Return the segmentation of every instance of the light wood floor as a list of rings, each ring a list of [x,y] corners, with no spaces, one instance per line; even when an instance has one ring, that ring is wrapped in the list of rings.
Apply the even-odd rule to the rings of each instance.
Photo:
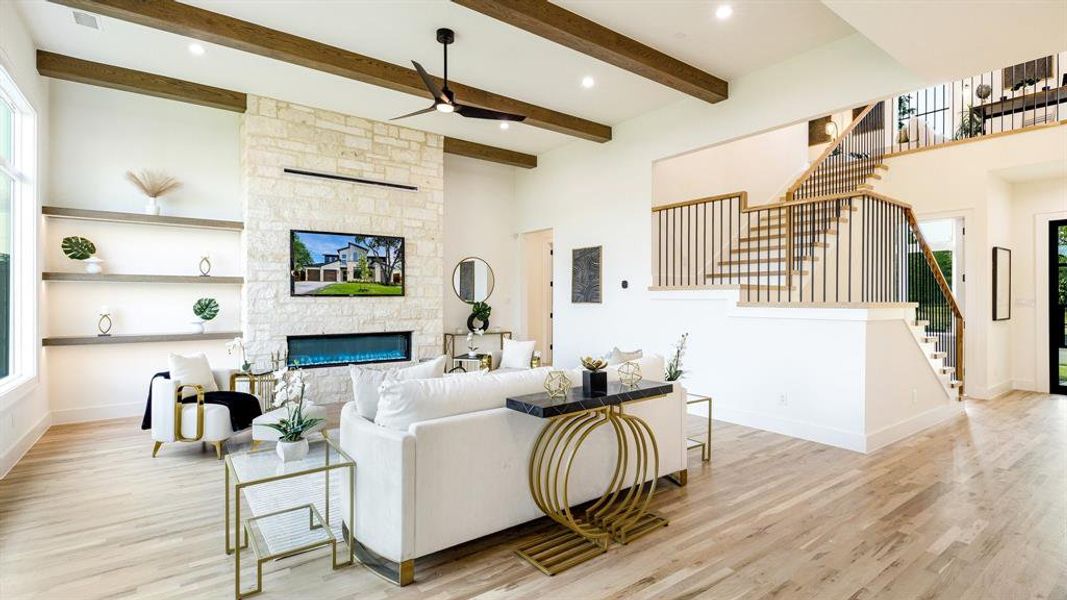
[[[534,523],[416,562],[416,584],[397,589],[360,567],[330,572],[326,550],[267,564],[262,598],[772,598],[991,598],[1067,598],[1067,397],[1017,393],[995,401],[967,403],[967,416],[869,456],[722,423],[716,424],[711,467],[700,462],[697,450],[691,453],[688,488],[664,485],[654,507],[672,520],[669,527],[552,578],[541,574],[512,554],[514,543],[542,525]],[[232,559],[222,553],[222,464],[193,444],[165,446],[157,460],[150,457],[151,442],[133,418],[108,422],[52,428],[0,484],[0,598],[232,598]]]

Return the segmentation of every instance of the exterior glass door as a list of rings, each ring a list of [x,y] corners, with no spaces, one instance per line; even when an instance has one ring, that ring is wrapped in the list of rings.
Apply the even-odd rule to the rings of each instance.
[[[1056,394],[1067,394],[1067,220],[1050,221],[1049,241],[1049,272],[1050,276],[1049,287],[1049,312],[1050,392]]]

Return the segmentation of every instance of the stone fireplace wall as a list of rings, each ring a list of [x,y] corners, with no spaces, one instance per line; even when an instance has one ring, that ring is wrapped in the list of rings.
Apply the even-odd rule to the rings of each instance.
[[[260,368],[267,367],[271,353],[285,350],[287,335],[413,330],[413,353],[417,359],[440,354],[443,312],[443,159],[442,136],[262,97],[250,96],[241,127],[242,194],[245,227],[243,245],[245,280],[242,298],[242,325],[249,357]],[[406,248],[406,295],[402,297],[291,297],[289,283],[289,233],[291,229],[404,236]],[[317,403],[342,402],[352,399],[347,366],[307,370],[310,397]],[[286,167],[419,186],[417,192],[282,173]]]

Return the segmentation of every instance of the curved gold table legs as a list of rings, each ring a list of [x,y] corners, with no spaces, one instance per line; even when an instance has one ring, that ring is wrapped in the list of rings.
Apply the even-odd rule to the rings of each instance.
[[[535,442],[529,464],[529,484],[533,499],[539,509],[564,528],[540,536],[520,546],[516,552],[544,573],[553,575],[606,552],[612,540],[623,544],[667,524],[667,520],[647,511],[658,479],[659,456],[654,433],[641,418],[623,413],[620,406],[616,405],[554,417],[544,428]],[[609,426],[617,445],[616,459],[610,483],[602,496],[580,510],[572,509],[569,495],[571,472],[582,445],[594,431]]]

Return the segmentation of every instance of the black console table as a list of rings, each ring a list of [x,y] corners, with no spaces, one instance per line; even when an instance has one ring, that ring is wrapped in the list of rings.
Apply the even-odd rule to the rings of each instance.
[[[546,574],[553,575],[606,552],[612,541],[624,544],[668,524],[666,519],[647,510],[659,475],[659,453],[654,432],[644,420],[622,412],[625,403],[669,395],[673,390],[673,384],[643,381],[633,386],[615,382],[608,385],[607,396],[585,397],[580,387],[570,389],[564,397],[551,397],[545,392],[507,398],[507,408],[548,420],[535,442],[529,461],[529,482],[531,494],[538,508],[562,527],[522,544],[517,550],[518,554]],[[602,496],[579,513],[572,510],[568,493],[571,468],[583,442],[597,429],[607,425],[614,434],[619,446],[612,481]]]

